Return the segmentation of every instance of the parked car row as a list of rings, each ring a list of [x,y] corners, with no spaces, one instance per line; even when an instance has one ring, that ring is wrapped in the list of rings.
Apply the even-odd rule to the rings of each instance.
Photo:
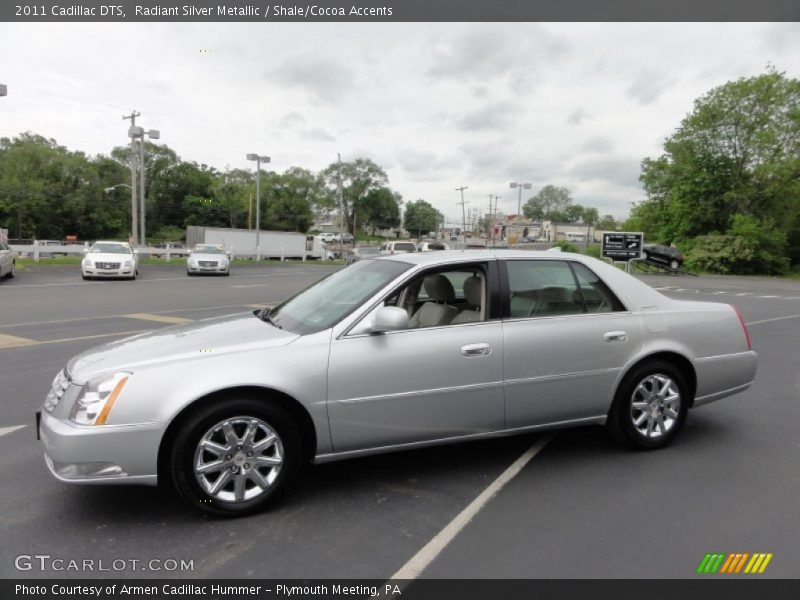
[[[113,278],[135,280],[138,274],[139,260],[137,251],[127,242],[107,241],[98,241],[89,250],[81,262],[82,277],[86,280],[93,279]],[[187,275],[209,274],[230,275],[230,255],[224,246],[211,244],[198,244],[190,252],[187,261]]]

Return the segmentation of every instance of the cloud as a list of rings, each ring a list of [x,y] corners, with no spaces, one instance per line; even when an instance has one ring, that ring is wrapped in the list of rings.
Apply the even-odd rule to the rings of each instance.
[[[327,57],[323,56],[301,54],[289,57],[277,68],[264,74],[267,80],[304,90],[317,100],[321,102],[339,101],[347,92],[351,90],[355,82],[355,75],[352,70]]]
[[[455,155],[441,156],[434,152],[405,147],[396,152],[396,162],[413,181],[433,181],[439,179],[445,174],[463,166],[463,160]]]
[[[608,153],[614,149],[614,142],[610,137],[604,136],[596,136],[587,140],[582,146],[582,150],[591,153]]]
[[[505,78],[524,88],[531,83],[538,72],[537,65],[550,64],[566,52],[566,44],[560,36],[538,25],[526,26],[522,35],[518,27],[510,27],[499,24],[483,25],[446,39],[438,38],[432,42],[430,52],[432,63],[426,73],[431,77],[438,80],[474,81],[481,83],[500,78]]]
[[[514,118],[519,108],[508,102],[490,103],[477,110],[468,113],[457,120],[457,125],[461,130],[468,131],[479,131],[484,130],[501,131],[513,123]]]
[[[278,125],[282,128],[295,128],[304,126],[307,120],[299,113],[294,111],[284,115],[279,121]]]
[[[646,105],[654,102],[672,85],[673,81],[664,77],[665,76],[649,71],[643,73],[633,80],[626,90],[627,95],[635,100],[642,105]]]
[[[582,123],[588,116],[582,109],[577,109],[571,113],[567,118],[567,123],[571,125],[578,125]]]
[[[304,139],[312,141],[320,141],[331,142],[336,141],[336,137],[323,128],[316,127],[303,131],[302,135]]]
[[[639,159],[620,157],[607,157],[609,158],[586,159],[579,162],[569,169],[570,175],[581,181],[599,180],[622,186],[639,187],[640,163]]]

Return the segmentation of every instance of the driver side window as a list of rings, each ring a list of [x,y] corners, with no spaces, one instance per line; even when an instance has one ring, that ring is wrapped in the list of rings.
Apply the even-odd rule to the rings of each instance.
[[[484,268],[476,265],[427,272],[415,278],[390,296],[383,304],[403,308],[409,314],[409,329],[442,326],[484,321],[487,317],[486,302],[486,277]]]

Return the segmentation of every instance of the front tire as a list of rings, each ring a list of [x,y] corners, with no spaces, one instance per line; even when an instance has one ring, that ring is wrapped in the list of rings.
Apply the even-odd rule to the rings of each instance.
[[[647,362],[637,367],[626,376],[619,387],[608,418],[608,426],[612,434],[617,440],[630,447],[646,450],[660,448],[669,444],[677,434],[685,421],[691,399],[683,374],[671,363],[659,360]]]
[[[670,268],[674,270],[676,270],[680,267],[680,263],[676,260],[672,260],[670,263]]]
[[[170,472],[173,483],[181,498],[200,511],[217,516],[230,517],[244,516],[262,510],[288,490],[301,469],[303,452],[299,430],[289,413],[280,406],[260,399],[244,398],[207,406],[191,416],[175,439],[170,458]]]

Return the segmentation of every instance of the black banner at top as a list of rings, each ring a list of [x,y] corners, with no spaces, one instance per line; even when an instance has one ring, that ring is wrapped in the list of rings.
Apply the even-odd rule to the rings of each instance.
[[[800,21],[800,2],[796,0],[448,0],[306,0],[287,1],[275,0],[166,0],[159,2],[148,0],[107,0],[102,2],[86,0],[4,0],[0,5],[0,21],[15,22],[301,22],[604,22],[701,22]]]

